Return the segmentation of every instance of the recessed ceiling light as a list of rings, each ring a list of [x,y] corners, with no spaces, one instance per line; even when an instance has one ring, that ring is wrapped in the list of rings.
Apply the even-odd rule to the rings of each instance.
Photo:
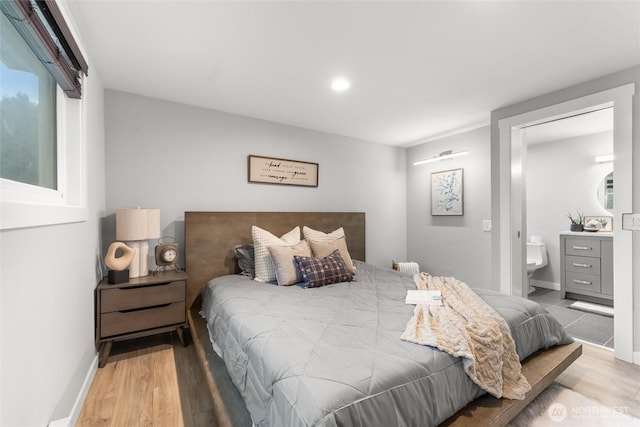
[[[346,79],[343,77],[337,77],[332,81],[331,86],[334,91],[338,92],[342,92],[347,90],[350,86],[350,82]]]

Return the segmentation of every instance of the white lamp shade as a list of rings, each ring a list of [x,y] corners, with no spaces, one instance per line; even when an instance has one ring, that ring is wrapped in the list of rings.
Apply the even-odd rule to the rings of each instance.
[[[155,239],[160,237],[160,209],[130,208],[116,209],[116,240],[125,241],[134,241]]]

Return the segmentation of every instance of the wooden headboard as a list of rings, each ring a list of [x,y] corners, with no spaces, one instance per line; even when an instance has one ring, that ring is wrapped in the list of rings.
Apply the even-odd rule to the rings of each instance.
[[[200,294],[203,286],[211,279],[219,276],[238,273],[236,260],[232,249],[236,244],[252,244],[251,226],[256,225],[280,237],[296,226],[306,226],[325,232],[330,232],[341,226],[344,230],[351,258],[365,261],[365,213],[307,212],[185,212],[185,251],[188,280],[187,302],[190,308]]]

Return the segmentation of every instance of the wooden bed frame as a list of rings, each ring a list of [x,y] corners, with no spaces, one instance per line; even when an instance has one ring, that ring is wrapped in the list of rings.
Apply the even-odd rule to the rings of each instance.
[[[214,352],[209,340],[205,322],[199,314],[201,306],[200,294],[204,285],[212,278],[238,272],[232,249],[234,245],[252,243],[251,226],[255,225],[281,236],[296,226],[306,226],[329,233],[339,227],[344,228],[349,251],[353,259],[366,260],[365,229],[365,213],[307,212],[185,212],[185,250],[188,279],[187,300],[190,308],[188,316],[192,339],[202,366],[218,422],[220,427],[251,425],[251,420],[238,391],[231,381],[223,362]],[[523,400],[498,399],[485,395],[472,402],[449,419],[442,425],[469,426],[504,426],[545,389],[575,360],[582,354],[582,344],[574,343],[538,352],[523,362],[523,373],[532,388]]]

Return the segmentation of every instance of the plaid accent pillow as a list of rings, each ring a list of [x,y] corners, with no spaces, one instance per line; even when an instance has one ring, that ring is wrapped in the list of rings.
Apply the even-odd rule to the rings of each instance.
[[[330,284],[345,282],[350,282],[354,280],[354,275],[348,269],[341,255],[339,250],[335,249],[331,254],[323,258],[308,257],[295,255],[294,258],[305,283],[305,287],[309,288],[318,287]]]

